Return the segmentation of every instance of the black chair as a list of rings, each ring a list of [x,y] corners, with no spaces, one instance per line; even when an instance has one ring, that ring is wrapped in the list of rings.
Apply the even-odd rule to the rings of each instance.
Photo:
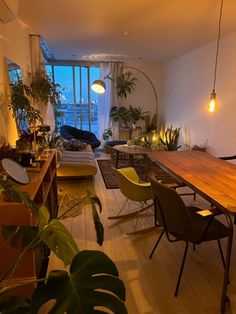
[[[91,145],[92,149],[94,149],[100,146],[101,143],[97,138],[95,134],[89,131],[78,129],[69,125],[64,125],[60,127],[60,133],[62,137],[68,140],[75,139],[86,143],[90,145]]]
[[[225,268],[225,262],[223,253],[220,242],[220,239],[227,237],[231,237],[230,239],[232,242],[232,235],[229,228],[215,218],[216,215],[222,212],[216,209],[210,209],[212,214],[204,217],[197,213],[201,209],[194,207],[187,207],[179,195],[176,191],[158,182],[154,176],[151,176],[150,180],[154,196],[155,196],[154,202],[156,218],[159,224],[164,227],[152,250],[149,258],[151,258],[164,233],[166,234],[167,238],[170,242],[184,241],[186,245],[178,278],[174,295],[177,296],[188,248],[189,243],[198,244],[206,241],[217,240],[221,257],[224,266]],[[226,261],[230,260],[230,256]]]

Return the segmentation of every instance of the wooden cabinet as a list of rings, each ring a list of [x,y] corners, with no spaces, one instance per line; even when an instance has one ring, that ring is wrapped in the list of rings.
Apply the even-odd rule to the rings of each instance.
[[[52,217],[56,217],[58,204],[57,199],[56,167],[57,166],[56,153],[55,151],[50,151],[48,158],[42,161],[42,165],[39,172],[30,171],[28,172],[30,177],[30,183],[26,185],[21,185],[20,188],[23,192],[27,193],[32,200],[39,205],[44,204],[49,210]],[[12,225],[14,224],[28,226],[36,225],[37,223],[36,219],[31,214],[24,206],[23,204],[4,201],[4,195],[0,194],[0,225],[2,230],[2,225]],[[47,257],[44,249],[38,250],[40,249],[26,253],[21,262],[17,268],[11,281],[11,283],[18,283],[26,279],[39,278],[42,270],[42,264]],[[10,246],[9,242],[4,240],[1,231],[0,238],[0,247],[5,246],[1,252],[0,263],[0,273],[18,256],[22,250],[22,248],[17,248]],[[28,286],[18,290],[19,293],[29,296],[33,290],[33,286]]]

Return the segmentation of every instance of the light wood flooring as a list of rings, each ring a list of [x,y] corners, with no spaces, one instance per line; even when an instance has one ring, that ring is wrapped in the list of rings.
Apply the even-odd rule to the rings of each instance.
[[[160,229],[141,235],[126,235],[133,227],[133,220],[115,222],[107,219],[108,215],[113,215],[117,212],[124,200],[119,189],[106,189],[98,167],[98,172],[93,181],[85,180],[59,181],[58,185],[63,191],[76,196],[83,195],[87,189],[94,190],[99,197],[103,205],[103,210],[101,216],[105,231],[105,240],[103,246],[99,247],[96,243],[94,228],[90,209],[84,204],[83,212],[79,216],[67,219],[63,221],[76,240],[80,249],[96,249],[104,251],[116,264],[127,291],[127,299],[126,303],[129,314],[215,314],[220,313],[220,300],[223,276],[223,270],[217,245],[215,242],[199,245],[195,251],[190,248],[187,258],[178,297],[173,296],[185,243],[169,243],[164,236],[151,261],[148,257],[159,233]],[[228,292],[231,301],[227,308],[226,313],[236,313],[236,244],[234,243],[231,262],[230,281]],[[55,256],[50,257],[49,269],[64,268]],[[197,203],[208,208],[208,203],[197,197]],[[193,203],[192,196],[187,196],[184,201]],[[109,157],[103,154],[100,158]]]

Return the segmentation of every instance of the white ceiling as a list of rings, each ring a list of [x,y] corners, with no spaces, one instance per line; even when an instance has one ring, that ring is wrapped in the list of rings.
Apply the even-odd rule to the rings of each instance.
[[[127,61],[158,62],[164,62],[217,39],[220,0],[99,0],[19,0],[18,17],[36,33],[40,34],[46,40],[56,59],[75,60],[110,61],[118,60]],[[222,36],[236,30],[236,0],[224,0],[222,23]]]

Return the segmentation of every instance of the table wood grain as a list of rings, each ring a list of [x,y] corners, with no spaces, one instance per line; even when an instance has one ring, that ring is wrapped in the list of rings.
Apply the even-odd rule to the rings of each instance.
[[[222,209],[227,211],[231,214],[236,215],[236,165],[213,156],[207,153],[198,151],[186,151],[160,152],[154,151],[156,152],[149,152],[148,155],[152,160],[156,162],[169,173],[186,184],[210,202]]]

